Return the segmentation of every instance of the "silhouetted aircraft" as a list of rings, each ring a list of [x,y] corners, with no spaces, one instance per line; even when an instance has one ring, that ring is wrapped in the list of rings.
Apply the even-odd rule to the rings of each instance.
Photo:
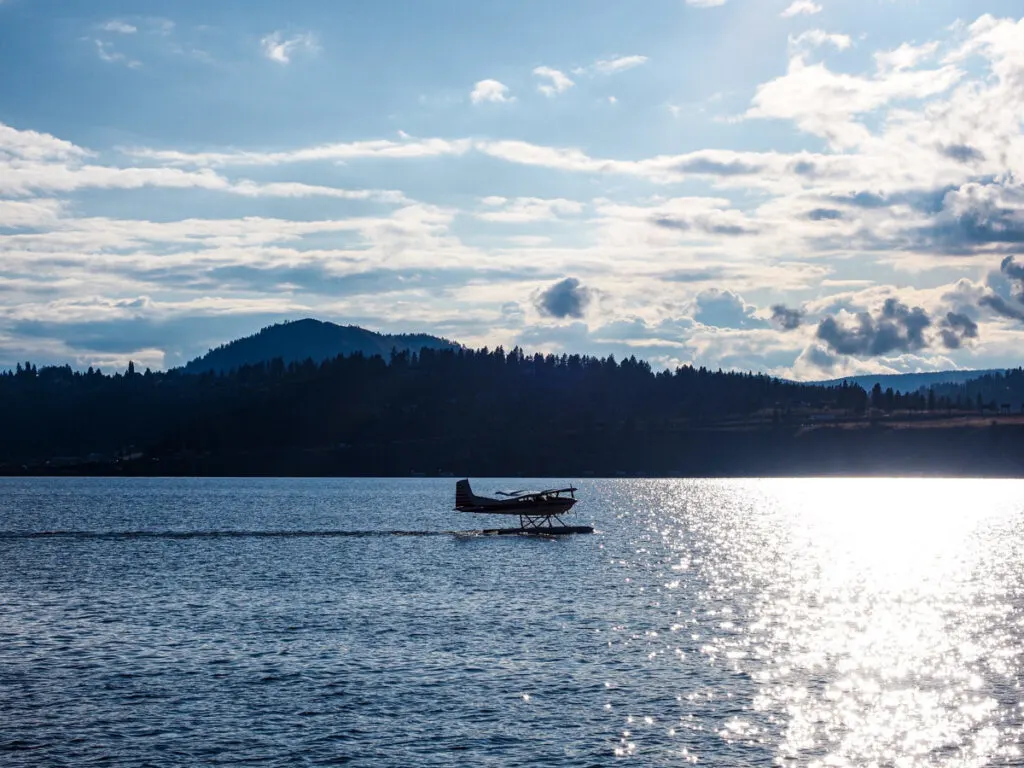
[[[480,497],[473,493],[468,478],[456,482],[455,511],[485,514],[518,515],[521,526],[517,529],[492,529],[485,533],[507,533],[530,532],[552,534],[594,532],[591,526],[566,526],[559,516],[569,512],[578,501],[575,497],[576,487],[570,487],[537,491],[502,491],[497,493],[501,498]],[[557,521],[557,526],[551,521]]]

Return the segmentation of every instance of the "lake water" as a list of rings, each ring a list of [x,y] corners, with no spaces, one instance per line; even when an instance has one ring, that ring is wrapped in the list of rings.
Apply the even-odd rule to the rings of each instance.
[[[0,766],[331,765],[605,765],[620,760],[640,765],[949,766],[1021,765],[1024,608],[1024,482],[950,480],[582,480],[576,519],[598,533],[554,539],[453,535],[485,522],[452,511],[454,480],[282,479],[0,479]],[[477,493],[530,485],[525,481],[473,481]]]

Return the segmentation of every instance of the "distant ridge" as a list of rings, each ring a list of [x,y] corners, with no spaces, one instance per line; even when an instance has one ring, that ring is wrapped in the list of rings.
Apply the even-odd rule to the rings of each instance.
[[[358,353],[368,356],[380,355],[387,360],[392,349],[417,351],[424,347],[435,349],[452,349],[461,347],[457,343],[428,334],[382,334],[352,325],[344,326],[329,322],[308,318],[265,327],[256,334],[229,342],[186,364],[183,368],[184,373],[199,374],[212,371],[225,373],[248,364],[254,364],[280,358],[286,363],[312,359],[317,363],[343,355],[347,356]]]
[[[852,376],[829,380],[811,382],[807,383],[823,386],[835,386],[846,382],[859,385],[869,392],[877,382],[883,390],[891,387],[896,392],[915,392],[922,387],[928,388],[940,384],[960,384],[987,375],[998,373],[1005,373],[1005,369],[963,370],[900,374],[881,374]]]

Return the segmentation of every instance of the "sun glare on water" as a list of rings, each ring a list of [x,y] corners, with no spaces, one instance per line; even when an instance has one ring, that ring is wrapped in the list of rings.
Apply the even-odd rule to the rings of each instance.
[[[1009,482],[946,480],[831,480],[751,482],[741,504],[722,499],[717,514],[689,523],[717,543],[701,557],[709,604],[734,604],[746,617],[736,616],[728,625],[744,629],[716,633],[701,650],[711,659],[750,676],[756,687],[750,720],[762,723],[760,733],[775,732],[774,755],[778,764],[822,766],[974,766],[1018,763],[1022,736],[1019,681],[1021,636],[1021,485]],[[723,730],[723,738],[742,740],[747,722],[740,718]]]

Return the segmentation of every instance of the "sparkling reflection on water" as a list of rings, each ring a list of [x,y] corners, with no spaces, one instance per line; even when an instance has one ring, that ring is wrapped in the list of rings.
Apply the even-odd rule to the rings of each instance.
[[[674,590],[689,572],[705,583],[696,611],[719,620],[702,621],[706,636],[700,650],[711,663],[749,674],[757,686],[748,712],[726,720],[718,733],[727,741],[771,745],[777,763],[828,766],[1017,764],[1021,736],[1020,687],[1021,489],[1018,483],[928,480],[837,480],[829,479],[712,484],[669,492],[676,498],[670,525],[652,519],[665,547],[679,551],[678,574],[664,586]]]
[[[47,480],[0,480],[0,765],[268,763],[382,765],[600,765],[616,759],[646,765],[980,766],[1022,764],[1021,672],[1024,482],[952,480],[581,481],[580,517],[600,533],[554,541],[445,534],[478,521],[451,512],[452,480]],[[500,481],[477,481],[483,492],[506,486]]]

